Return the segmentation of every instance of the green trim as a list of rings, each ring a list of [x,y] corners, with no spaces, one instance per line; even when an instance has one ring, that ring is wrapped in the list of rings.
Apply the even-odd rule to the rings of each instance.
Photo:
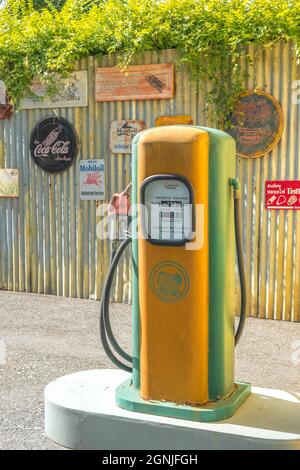
[[[232,191],[228,180],[236,175],[236,156],[234,139],[223,131],[200,127],[209,133],[209,287],[209,400],[216,400],[229,395],[234,388],[234,363],[235,327],[234,323],[235,307],[235,247]]]
[[[138,391],[132,385],[132,380],[130,378],[116,389],[116,404],[120,407],[129,411],[188,420],[192,421],[205,422],[220,421],[231,417],[236,411],[245,401],[251,392],[251,388],[250,384],[237,382],[234,392],[227,398],[214,402],[210,402],[204,405],[197,407],[185,405],[181,405],[170,402],[148,401],[141,398]]]

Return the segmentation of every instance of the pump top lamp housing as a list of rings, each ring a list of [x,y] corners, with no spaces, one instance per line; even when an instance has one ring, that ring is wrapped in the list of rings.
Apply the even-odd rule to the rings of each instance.
[[[132,183],[131,205],[132,209],[131,232],[113,251],[109,270],[102,296],[100,326],[103,346],[108,356],[118,367],[132,373],[130,379],[119,385],[115,393],[116,405],[127,410],[203,422],[222,420],[231,416],[250,394],[250,385],[234,380],[234,350],[243,330],[245,320],[246,286],[241,242],[240,201],[240,186],[236,178],[236,152],[234,139],[222,131],[200,127],[175,125],[154,128],[138,133],[133,142]],[[132,242],[133,340],[132,355],[125,352],[113,336],[109,316],[109,299],[114,274],[125,248]],[[238,329],[235,333],[235,266],[236,252],[241,286],[241,310]]]

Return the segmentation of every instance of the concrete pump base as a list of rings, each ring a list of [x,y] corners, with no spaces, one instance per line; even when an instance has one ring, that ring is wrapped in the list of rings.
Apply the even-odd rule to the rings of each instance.
[[[46,386],[45,393],[45,431],[48,437],[62,446],[75,449],[114,450],[184,450],[221,449],[300,449],[300,395],[277,390],[252,387],[252,393],[231,418],[213,423],[206,423],[133,412],[119,408],[115,403],[115,391],[120,384],[130,377],[128,373],[117,370],[94,370],[79,372],[59,378]]]

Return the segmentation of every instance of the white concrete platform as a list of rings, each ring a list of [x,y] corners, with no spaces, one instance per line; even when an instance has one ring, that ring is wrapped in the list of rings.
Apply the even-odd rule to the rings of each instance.
[[[209,423],[200,423],[130,412],[117,407],[114,402],[115,388],[130,376],[126,372],[115,370],[93,370],[80,372],[59,378],[48,385],[45,390],[45,430],[48,437],[63,446],[75,449],[108,450],[190,450],[213,449],[289,449],[300,450],[300,394],[290,393],[278,390],[253,387],[251,395],[233,417],[221,422]]]

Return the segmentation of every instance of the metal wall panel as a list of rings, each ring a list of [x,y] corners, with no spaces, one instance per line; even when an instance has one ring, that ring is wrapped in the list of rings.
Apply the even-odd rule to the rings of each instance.
[[[131,155],[112,155],[108,149],[110,122],[117,119],[140,119],[145,121],[148,127],[152,126],[156,117],[165,114],[190,114],[196,124],[213,126],[213,122],[208,122],[204,114],[205,96],[210,84],[193,84],[184,65],[176,66],[176,98],[169,100],[150,100],[95,103],[95,67],[116,65],[114,57],[90,58],[82,60],[78,65],[80,70],[88,70],[88,83],[89,95],[87,108],[78,108],[26,110],[14,114],[12,121],[0,121],[0,168],[18,167],[20,171],[20,199],[0,199],[0,288],[11,290],[52,294],[74,297],[99,299],[109,259],[109,244],[107,240],[99,241],[96,236],[96,225],[100,220],[96,212],[96,204],[92,201],[80,201],[78,182],[78,163],[80,159],[104,158],[106,166],[106,202],[112,194],[124,188],[130,180],[131,166]],[[296,211],[265,211],[264,206],[264,182],[268,179],[300,179],[299,152],[299,106],[292,104],[292,82],[299,74],[292,44],[281,43],[272,48],[248,48],[255,67],[250,67],[246,87],[264,89],[276,97],[283,107],[285,118],[285,128],[283,138],[275,150],[264,157],[255,159],[238,158],[237,171],[243,187],[243,223],[244,245],[249,293],[248,314],[258,317],[300,321],[300,214]],[[31,130],[39,119],[48,115],[63,116],[74,124],[78,134],[80,146],[77,163],[64,173],[56,175],[49,175],[39,169],[32,161],[29,154],[29,139]],[[131,302],[131,271],[129,254],[119,267],[112,300]],[[136,60],[137,64],[175,62],[177,55],[175,51],[165,51],[160,54],[153,52],[146,53]],[[239,308],[239,295],[237,290],[237,312]]]

